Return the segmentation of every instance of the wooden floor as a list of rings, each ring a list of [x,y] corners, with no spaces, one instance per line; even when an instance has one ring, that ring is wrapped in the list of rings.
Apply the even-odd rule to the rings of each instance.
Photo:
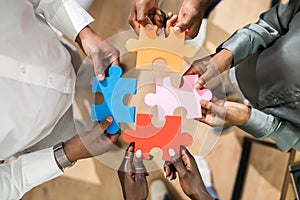
[[[118,181],[116,171],[107,167],[95,159],[88,159],[79,162],[73,167],[67,170],[64,175],[40,186],[27,193],[23,199],[28,200],[91,200],[96,199],[115,200],[122,199],[121,188]],[[241,199],[258,199],[280,199],[283,183],[286,176],[286,170],[289,154],[280,152],[255,143],[252,147],[242,192]],[[209,53],[213,53],[216,47],[238,28],[251,22],[255,22],[261,12],[269,8],[270,0],[223,0],[211,14],[208,20],[207,35],[204,47]],[[226,200],[231,199],[242,152],[243,139],[247,134],[238,129],[233,127],[223,132],[212,149],[206,156],[207,161],[211,167],[214,185],[218,194],[221,199]],[[95,0],[89,12],[95,17],[96,21],[92,26],[99,34],[106,38],[122,31],[129,30],[129,26],[127,23],[127,14],[129,10],[130,3],[126,1],[114,0]],[[90,88],[86,87],[79,87],[76,95],[75,110],[78,118],[87,119],[90,111],[89,108],[92,99],[89,95]],[[187,199],[180,189],[178,181],[170,183],[164,179],[160,169],[150,174],[149,181],[158,178],[164,180],[174,199]],[[161,4],[165,11],[170,10],[178,12],[180,1],[166,0]],[[294,194],[290,183],[288,186],[288,195],[285,199],[293,199]]]

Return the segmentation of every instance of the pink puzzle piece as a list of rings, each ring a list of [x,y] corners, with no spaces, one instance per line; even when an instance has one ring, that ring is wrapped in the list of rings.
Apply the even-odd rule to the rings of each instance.
[[[175,109],[181,107],[185,108],[187,112],[186,116],[188,119],[199,118],[202,116],[201,109],[200,100],[203,99],[208,101],[212,99],[212,94],[210,90],[206,89],[200,90],[196,90],[194,87],[196,80],[197,82],[198,76],[196,75],[187,75],[183,77],[184,83],[181,88],[175,88],[172,86],[170,77],[160,78],[156,79],[156,94],[150,93],[145,96],[145,101],[147,105],[152,106],[158,105],[158,120],[163,122],[165,115],[173,115]]]

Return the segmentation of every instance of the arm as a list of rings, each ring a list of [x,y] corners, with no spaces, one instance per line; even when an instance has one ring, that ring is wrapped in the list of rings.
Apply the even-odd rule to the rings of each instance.
[[[59,176],[63,174],[57,165],[54,157],[52,148],[48,148],[42,150],[24,155],[16,159],[12,159],[8,162],[0,165],[0,183],[1,199],[9,199],[7,200],[15,199],[19,199],[28,191],[34,187],[42,183]]]
[[[19,199],[28,191],[34,187],[63,174],[63,169],[59,164],[54,155],[52,147],[24,155],[12,160],[7,163],[0,165],[0,192],[1,190],[0,199]],[[72,162],[82,159],[102,154],[108,151],[112,145],[119,138],[119,134],[106,136],[104,132],[112,122],[112,117],[108,117],[102,121],[90,131],[80,133],[65,142],[64,151],[69,161]]]
[[[294,16],[300,9],[300,2],[297,0],[290,0],[288,4],[284,4],[280,3],[273,7],[268,11],[262,14],[258,22],[253,24],[250,24],[238,30],[226,41],[217,48],[217,54],[212,55],[210,59],[202,59],[195,61],[190,69],[185,74],[200,74],[196,88],[202,88],[209,80],[227,70],[231,67],[239,63],[248,56],[265,48],[281,36],[287,32],[289,23],[290,23]]]
[[[252,108],[252,110],[248,121],[242,126],[240,128],[257,138],[260,139],[270,138],[276,142],[278,148],[283,151],[288,151],[292,148],[299,150],[300,148],[300,138],[298,134],[300,130],[300,128],[294,125],[287,121],[282,120],[279,118],[269,114],[267,114],[256,109]]]
[[[105,72],[106,68],[112,65],[119,65],[119,51],[106,41],[93,31],[88,25],[94,21],[92,17],[74,0],[30,0],[34,7],[36,13],[44,16],[46,21],[59,30],[71,39],[77,42],[85,54],[91,58],[93,62],[94,66],[94,72],[99,81],[104,80],[105,76]]]
[[[300,137],[297,133],[299,134],[300,128],[290,123],[272,115],[265,113],[254,108],[250,108],[243,104],[232,102],[226,101],[220,104],[219,102],[214,103],[203,100],[202,99],[201,104],[203,111],[203,116],[200,121],[212,126],[237,126],[248,133],[257,138],[260,139],[270,138],[275,141],[279,149],[283,151],[287,151],[293,148],[300,150]]]
[[[40,14],[44,17],[46,21],[66,35],[74,41],[79,33],[83,28],[87,26],[95,20],[74,0],[29,0],[33,5],[35,9],[36,14]]]
[[[249,55],[257,52],[265,48],[281,36],[285,34],[288,30],[288,26],[291,21],[296,13],[300,10],[300,2],[296,0],[291,0],[286,4],[280,3],[273,7],[265,13],[261,14],[260,19],[256,23],[250,24],[242,28],[237,31],[226,41],[219,47],[218,46],[217,52],[221,49],[226,49],[233,53],[233,66],[239,63]]]
[[[177,172],[179,179],[180,184],[182,189],[184,192],[190,199],[195,200],[209,200],[214,199],[208,192],[204,184],[200,173],[198,169],[198,167],[194,158],[190,153],[185,147],[181,146],[180,155],[177,155],[173,149],[169,149],[169,153],[172,161],[172,164],[167,165],[166,164],[164,169],[167,177],[173,176],[169,179],[173,181],[176,177],[175,173]]]

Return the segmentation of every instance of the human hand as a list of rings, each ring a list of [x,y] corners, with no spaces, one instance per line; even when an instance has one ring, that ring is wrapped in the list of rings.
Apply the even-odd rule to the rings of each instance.
[[[128,18],[128,22],[138,35],[139,35],[139,31],[140,25],[144,26],[145,27],[148,25],[155,25],[158,27],[157,34],[158,36],[161,32],[161,27],[165,26],[166,17],[165,13],[158,8],[158,0],[133,0],[132,3],[130,13]]]
[[[233,54],[228,50],[226,49],[222,49],[221,51],[211,56],[206,57],[195,61],[194,62],[190,68],[185,72],[185,75],[191,75],[198,74],[200,75],[195,85],[196,90],[197,89],[202,89],[208,81],[225,71],[229,69],[232,65],[233,58]]]
[[[178,19],[177,23],[174,28],[175,32],[181,32],[186,31],[186,36],[192,38],[196,37],[199,31],[201,25],[202,19],[207,9],[212,2],[212,0],[184,0],[184,1],[179,12]]]
[[[202,109],[202,118],[199,119],[199,121],[203,122],[211,126],[241,126],[245,124],[249,119],[251,114],[251,109],[247,106],[243,104],[234,102],[219,100],[214,103],[205,100],[201,100],[200,102]]]
[[[81,30],[76,39],[77,42],[86,55],[90,57],[93,62],[95,75],[99,81],[103,81],[105,77],[105,71],[109,66],[114,65],[119,65],[119,51],[109,43],[102,38],[97,34],[90,28],[88,26]]]
[[[134,143],[131,143],[126,151],[125,155],[120,167],[119,166],[118,174],[119,178],[122,188],[124,199],[129,200],[143,200],[147,199],[148,193],[148,187],[146,177],[148,174],[142,160],[142,153],[139,149],[136,153],[136,155],[134,158]]]
[[[88,158],[94,156],[100,155],[108,151],[109,151],[112,146],[117,140],[120,134],[120,133],[115,134],[113,135],[105,134],[105,130],[111,125],[112,121],[112,117],[106,117],[91,130],[86,132],[80,133],[76,135],[64,143],[64,150],[70,162],[72,162],[76,161],[80,159]]]
[[[207,199],[213,199],[209,194],[206,189],[194,158],[186,148],[182,146],[180,151],[180,156],[176,154],[174,150],[173,149],[169,149],[169,153],[171,158],[171,164],[169,163],[165,165],[164,170],[165,168],[166,177],[170,177],[172,173],[173,174],[173,178],[175,173],[177,172],[179,179],[180,184],[182,189],[187,196],[194,200]],[[171,180],[173,180],[177,177],[175,176],[176,177]]]

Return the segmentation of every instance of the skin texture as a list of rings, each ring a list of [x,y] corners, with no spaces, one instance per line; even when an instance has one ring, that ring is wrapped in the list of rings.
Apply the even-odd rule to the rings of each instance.
[[[190,199],[195,200],[204,200],[213,199],[208,193],[203,182],[199,171],[196,162],[194,158],[186,148],[182,146],[181,149],[180,155],[178,155],[174,152],[172,156],[170,152],[170,154],[172,161],[173,162],[166,163],[164,167],[166,175],[166,177],[170,177],[172,181],[173,180],[177,178],[175,174],[177,174],[181,187],[184,192]]]
[[[78,134],[65,142],[64,149],[66,155],[70,162],[72,162],[76,161],[80,159],[88,158],[93,156],[100,155],[108,151],[111,147],[117,140],[120,134],[121,133],[119,133],[112,135],[106,134],[105,131],[108,128],[112,121],[112,117],[107,117],[95,126],[92,130]],[[92,152],[88,150],[93,149],[93,152]]]
[[[141,155],[139,156],[134,156],[134,143],[131,143],[126,151],[124,158],[118,171],[118,175],[122,188],[124,199],[129,200],[143,200],[147,199],[148,193],[148,187],[146,177],[148,174],[145,169]]]
[[[199,121],[203,122],[211,126],[241,126],[245,124],[249,119],[251,114],[251,109],[247,106],[243,104],[234,102],[226,101],[222,101],[220,100],[213,103],[205,100],[201,100],[200,105],[201,103],[202,111],[202,118],[199,119]]]
[[[166,17],[165,13],[158,8],[158,0],[133,0],[132,2],[131,9],[129,14],[128,21],[131,26],[138,35],[139,35],[139,31],[140,25],[144,26],[145,27],[150,27],[154,25],[158,26],[157,34],[159,35],[161,32],[161,28],[165,25]]]
[[[95,74],[99,81],[103,81],[105,77],[105,71],[109,66],[114,65],[120,65],[119,60],[119,51],[114,47],[94,32],[91,28],[87,26],[80,31],[76,39],[76,41],[87,56],[89,56],[93,62],[94,66],[94,70]]]
[[[186,35],[188,38],[192,38],[196,37],[199,31],[204,14],[207,9],[212,2],[211,0],[185,0],[182,5],[178,15],[178,19],[176,24],[175,27],[175,31],[180,32],[186,31]]]
[[[212,0],[185,0],[182,5],[176,20],[172,25],[175,26],[175,31],[180,32],[186,31],[187,38],[192,38],[196,37],[200,28],[202,19],[204,14],[206,10],[212,2]],[[165,26],[164,19],[165,15],[161,14],[162,12],[158,7],[158,0],[132,0],[131,10],[128,18],[128,22],[138,35],[140,25],[146,26],[149,25],[156,25],[160,28]],[[166,19],[170,18],[168,15]],[[159,28],[158,35],[160,32]],[[150,17],[154,15],[155,17]]]
[[[219,75],[223,72],[229,69],[232,65],[233,59],[233,55],[230,51],[226,49],[222,49],[222,50],[215,54],[211,56],[194,61],[191,67],[186,71],[185,75],[192,75],[196,74],[200,76],[195,86],[196,89],[199,89],[204,88],[206,83],[214,77]]]

